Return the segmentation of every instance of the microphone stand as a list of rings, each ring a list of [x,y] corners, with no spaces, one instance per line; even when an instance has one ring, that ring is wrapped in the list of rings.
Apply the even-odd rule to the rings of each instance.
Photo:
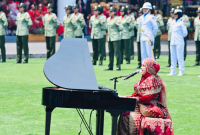
[[[116,89],[116,83],[119,81],[116,79],[122,78],[127,76],[118,76],[120,77],[115,77],[110,79],[110,81],[114,81],[114,89]]]

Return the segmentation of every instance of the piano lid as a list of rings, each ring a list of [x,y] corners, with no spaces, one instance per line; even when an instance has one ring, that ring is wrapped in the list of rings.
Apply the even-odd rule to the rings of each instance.
[[[60,47],[56,53],[51,57],[47,60],[44,66],[44,73],[47,79],[53,84],[59,87],[71,89],[95,90],[98,90],[98,87],[96,79],[90,54],[88,46],[87,41],[86,39],[72,38],[66,38],[61,41]]]

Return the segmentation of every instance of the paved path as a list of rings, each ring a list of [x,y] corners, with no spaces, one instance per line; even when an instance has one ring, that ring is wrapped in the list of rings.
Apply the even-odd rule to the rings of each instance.
[[[29,51],[30,57],[35,58],[41,58],[46,57],[46,46],[45,42],[29,42]],[[12,58],[16,58],[16,43],[6,43],[6,50],[7,58],[14,59]],[[187,43],[188,43],[187,48],[188,54],[195,54],[195,42],[192,40],[188,40]],[[168,53],[168,47],[167,43],[169,42],[165,41],[161,41],[161,55],[167,55]],[[91,54],[93,53],[92,47],[92,43],[90,42],[88,42],[89,49]],[[57,51],[60,45],[60,42],[56,42],[56,49]],[[137,45],[135,41],[134,45],[135,51],[135,55],[137,52]],[[108,54],[108,45],[106,45],[106,51]]]

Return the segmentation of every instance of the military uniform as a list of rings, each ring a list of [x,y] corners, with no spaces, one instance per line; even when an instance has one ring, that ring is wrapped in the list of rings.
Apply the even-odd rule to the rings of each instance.
[[[160,57],[161,47],[160,43],[160,39],[161,33],[162,35],[161,29],[164,25],[164,23],[161,15],[160,14],[156,14],[155,17],[158,27],[158,31],[156,33],[155,38],[154,51],[156,58],[159,58]],[[154,10],[158,10],[160,9],[156,6],[154,6]]]
[[[120,21],[119,17],[115,16],[113,17],[109,17],[107,20],[108,39],[109,53],[109,62],[108,69],[105,70],[113,70],[114,56],[114,52],[117,60],[116,67],[117,65],[117,70],[121,70],[121,50],[120,52],[121,46],[121,38],[120,31],[124,30],[123,29],[123,25],[121,23],[121,19]],[[116,8],[112,7],[111,7],[109,11],[115,11],[116,13]]]
[[[104,52],[104,60],[106,60],[106,30],[104,30],[102,31],[103,35],[103,43],[102,41]],[[101,11],[101,16],[100,14],[101,18],[102,19],[106,19],[106,17],[103,13],[103,6],[99,5],[98,7],[100,7]],[[106,22],[105,21],[105,23],[106,23]]]
[[[24,62],[22,63],[28,63],[29,53],[28,43],[29,27],[31,27],[33,23],[32,22],[32,21],[28,12],[24,12],[22,13],[18,13],[16,18],[17,24],[16,36],[17,44],[17,59],[16,63],[21,63],[22,55],[22,48],[24,51]],[[22,3],[19,6],[19,8],[23,8],[26,9],[26,5]]]
[[[146,14],[143,14],[140,18],[141,35],[140,41],[141,49],[141,55],[142,61],[146,58],[153,58],[154,55],[152,53],[151,42],[151,40],[154,46],[154,38],[158,29],[158,25],[157,24],[154,16],[153,16],[149,13]]]
[[[126,63],[129,64],[130,64],[130,39],[131,36],[130,35],[129,29],[132,28],[133,28],[134,24],[133,26],[132,19],[126,15],[123,16],[120,16],[119,20],[120,19],[121,19],[121,23],[123,26],[123,30],[120,32],[121,36],[121,64],[123,64],[123,52],[125,52],[126,58]],[[127,9],[124,7],[121,8],[123,9],[119,10],[125,13],[125,14],[127,13]]]
[[[190,26],[190,24],[189,19],[187,15],[183,14],[182,18],[181,19],[185,24],[187,28],[187,30]],[[186,60],[187,52],[187,37],[188,36],[184,37],[184,44],[185,42],[184,51],[184,60]],[[183,12],[185,9],[185,8],[181,6],[179,7],[178,5],[177,8],[182,10]]]
[[[170,51],[170,46],[171,34],[169,30],[170,28],[171,23],[173,20],[174,19],[170,17],[167,22],[168,38],[168,51],[169,49],[168,54],[168,62],[169,66],[171,66],[171,62]]]
[[[6,56],[5,41],[5,29],[8,25],[8,24],[5,13],[3,11],[3,7],[4,6],[0,5],[0,46],[2,58],[2,62],[6,62]]]
[[[135,24],[137,31],[137,47],[138,61],[138,68],[142,67],[141,66],[141,54],[140,43],[141,33],[140,22],[140,18],[139,16],[135,22]],[[142,9],[140,9],[139,12],[142,12]]]
[[[56,36],[56,30],[59,26],[60,24],[55,13],[47,13],[46,15],[45,13],[44,20],[44,25],[45,33],[46,43],[47,55],[47,59],[52,56],[55,52],[55,48]],[[48,4],[47,8],[52,8],[53,10],[53,5],[49,4]]]
[[[78,13],[74,13],[71,15],[72,21],[73,24],[74,22],[77,26],[77,30],[76,28],[75,33],[76,38],[82,38],[82,34],[83,34],[82,30],[85,26],[86,25],[83,15],[81,13],[77,12]],[[75,4],[74,4],[73,8],[76,9],[74,8],[79,8],[79,5]]]
[[[184,14],[182,18],[182,20],[185,24],[188,29],[190,26],[190,24],[188,16]],[[187,52],[187,37],[188,36],[184,37],[185,46],[184,49],[184,60],[186,60]]]
[[[92,31],[91,30],[91,35],[93,50],[93,65],[96,65],[96,61],[98,61],[98,57],[100,56],[99,63],[99,65],[102,65],[104,56],[104,49],[103,45],[104,47],[103,40],[103,32],[106,28],[106,23],[105,25],[106,20],[107,19],[103,18],[99,15],[95,16],[96,15],[93,15],[90,20],[89,23],[89,27],[90,27]],[[100,11],[100,8],[96,6],[93,10],[97,10]]]
[[[64,16],[63,20],[64,32],[64,38],[75,38],[75,33],[74,32],[77,28],[77,27],[76,23],[72,23],[72,20],[71,15],[73,14],[69,14],[69,15]],[[65,10],[70,9],[72,12],[72,7],[68,5],[65,7]]]
[[[169,30],[170,30],[170,28],[171,22],[175,19],[171,17],[170,17],[167,22],[168,38],[168,51],[169,49],[168,54],[168,66],[166,67],[170,67],[171,65],[171,60],[170,47],[171,34]],[[170,13],[174,13],[174,8],[172,8],[170,12]]]
[[[184,54],[184,37],[188,34],[186,26],[183,21],[182,22],[180,17],[178,20],[173,20],[170,25],[170,30],[169,30],[171,34],[170,50],[171,52],[171,71],[169,75],[174,75],[176,74],[176,70],[177,58],[178,60],[179,68],[179,72],[178,76],[182,76],[184,73],[185,68],[184,61],[183,52]],[[175,14],[181,15],[182,11],[180,9],[176,9],[174,13]]]
[[[194,22],[195,34],[194,39],[196,47],[196,56],[195,65],[199,65],[200,59],[200,17],[199,16],[195,18]],[[197,13],[200,13],[200,8],[198,8]]]
[[[128,17],[131,18],[132,22],[131,28],[129,28],[130,32],[129,30],[130,34],[130,55],[131,59],[134,59],[134,35],[135,35],[134,31],[134,27],[135,17],[131,14],[127,14]],[[129,10],[131,10],[131,6],[129,5],[128,5],[125,7]]]

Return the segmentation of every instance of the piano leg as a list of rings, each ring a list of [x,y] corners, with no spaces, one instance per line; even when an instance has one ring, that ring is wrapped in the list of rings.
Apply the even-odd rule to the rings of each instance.
[[[46,117],[45,130],[45,135],[50,135],[50,128],[51,118],[51,114],[54,109],[53,107],[46,107]]]
[[[111,135],[116,135],[117,131],[117,124],[118,116],[122,113],[124,113],[124,111],[119,111],[111,110],[107,110],[107,112],[109,112],[111,114],[112,118],[112,129],[111,133],[112,131]]]
[[[97,110],[97,114],[96,127],[96,135],[103,135],[104,121],[104,110]]]

